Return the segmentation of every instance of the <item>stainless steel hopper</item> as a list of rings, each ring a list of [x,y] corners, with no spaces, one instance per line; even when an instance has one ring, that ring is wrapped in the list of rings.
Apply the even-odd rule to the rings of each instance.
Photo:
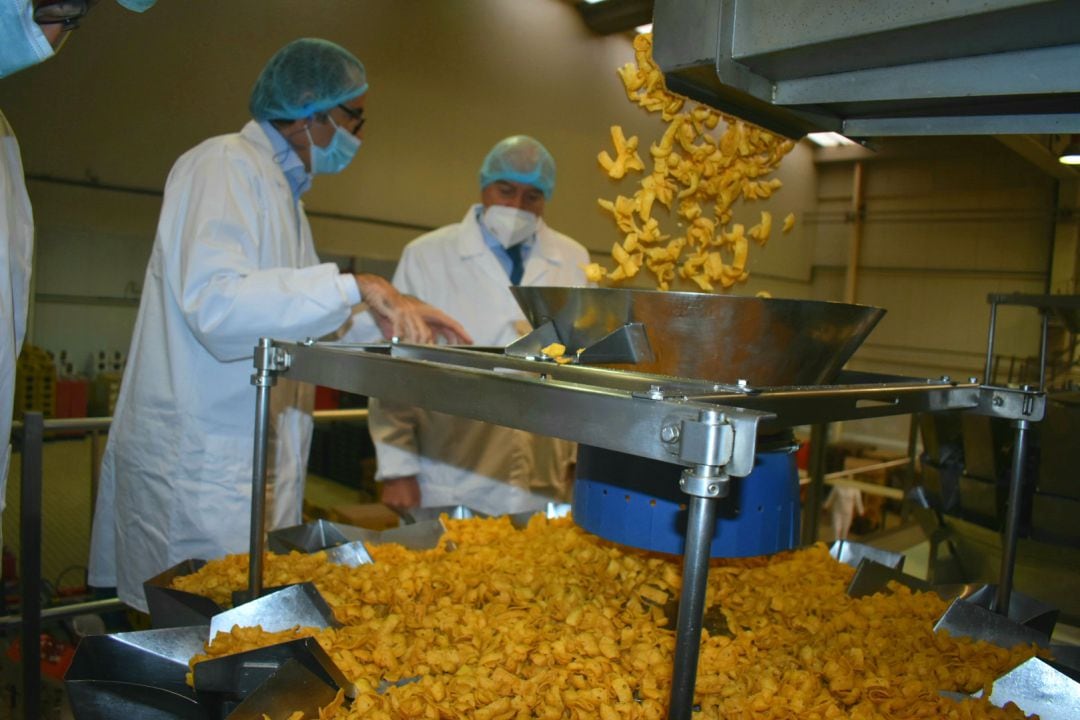
[[[638,372],[704,380],[733,385],[739,382],[758,387],[824,384],[832,380],[886,312],[880,308],[845,303],[610,288],[515,287],[511,290],[535,330],[507,348],[507,354],[540,356],[541,349],[552,342],[560,342],[581,364],[631,365]]]

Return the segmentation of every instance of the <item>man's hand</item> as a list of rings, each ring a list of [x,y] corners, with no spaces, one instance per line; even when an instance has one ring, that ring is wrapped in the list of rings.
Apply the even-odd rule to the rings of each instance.
[[[378,276],[358,273],[355,277],[363,299],[371,311],[381,332],[388,338],[397,338],[406,342],[418,344],[433,343],[439,336],[452,344],[472,344],[472,339],[458,322],[441,311],[410,296],[401,294],[390,283]]]
[[[380,499],[382,503],[396,511],[403,511],[420,506],[421,496],[417,476],[405,476],[385,480],[381,483],[382,487]]]

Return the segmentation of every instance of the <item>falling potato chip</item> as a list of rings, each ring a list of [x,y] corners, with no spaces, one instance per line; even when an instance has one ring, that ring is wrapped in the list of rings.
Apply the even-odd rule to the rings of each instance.
[[[712,289],[712,281],[719,281],[724,289],[749,278],[746,256],[731,264],[731,269],[723,275],[704,275],[693,269],[712,246],[727,244],[731,252],[741,252],[732,238],[724,239],[736,202],[768,199],[783,183],[777,178],[768,178],[795,143],[703,105],[684,110],[685,99],[666,90],[662,74],[651,58],[652,35],[644,34],[634,38],[635,64],[626,64],[617,71],[629,98],[650,112],[658,112],[668,125],[660,140],[648,146],[653,169],[643,176],[631,199],[621,195],[614,201],[599,201],[610,212],[623,235],[634,233],[637,244],[668,242],[675,265],[670,268],[648,253],[642,263],[629,264],[622,258],[613,256],[616,265],[604,275],[594,271],[591,278],[620,282],[635,276],[642,265],[654,274],[659,288],[666,289],[675,275],[696,281],[701,289]],[[637,137],[625,138],[619,125],[611,128],[616,157],[601,152],[599,160],[611,178],[623,177],[640,162]],[[692,224],[683,234],[664,233],[655,211],[655,202],[676,213],[677,218]],[[762,220],[748,232],[748,237],[763,246],[771,234],[771,214],[762,212]],[[710,207],[714,217],[704,218],[703,207]],[[713,228],[696,224],[703,219],[713,222]],[[633,247],[624,244],[623,249],[632,253]]]
[[[560,357],[565,354],[566,349],[564,345],[559,343],[552,343],[541,349],[541,353],[549,357],[554,358]]]
[[[794,226],[796,219],[794,213],[789,213],[784,219],[782,229],[782,233],[788,233]]]

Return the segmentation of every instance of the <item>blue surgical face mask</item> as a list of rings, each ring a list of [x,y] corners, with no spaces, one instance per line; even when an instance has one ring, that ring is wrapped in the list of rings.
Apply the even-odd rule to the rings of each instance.
[[[33,9],[31,0],[0,0],[0,77],[4,77],[25,68],[43,61],[52,56],[54,51],[38,25],[33,19]]]
[[[157,0],[117,0],[117,3],[129,10],[141,13],[153,6]]]
[[[320,147],[314,143],[308,129],[308,137],[310,142],[311,160],[311,174],[332,174],[340,172],[349,165],[361,145],[361,140],[343,128],[339,126],[328,116],[330,123],[336,128],[330,143],[325,147]]]

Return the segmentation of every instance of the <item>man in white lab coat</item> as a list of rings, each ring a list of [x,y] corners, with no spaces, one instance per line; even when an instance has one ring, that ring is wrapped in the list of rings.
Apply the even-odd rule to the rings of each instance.
[[[7,119],[0,112],[0,513],[6,504],[6,482],[10,460],[10,438],[15,387],[16,363],[25,336],[28,307],[34,231],[31,206],[26,188],[19,146]],[[32,0],[0,0],[0,79],[46,60],[56,52],[89,9],[90,3],[80,0],[49,4],[39,3],[36,7]],[[153,5],[156,0],[117,0],[124,7],[141,12]]]
[[[546,226],[541,217],[554,188],[555,162],[541,143],[527,136],[514,136],[500,141],[487,155],[480,173],[481,203],[470,207],[461,222],[441,228],[412,241],[404,250],[393,280],[400,292],[412,294],[459,319],[478,344],[503,347],[530,329],[508,286],[513,285],[579,286],[586,284],[583,268],[589,261],[588,251],[574,240]],[[377,480],[382,482],[382,502],[396,509],[464,505],[488,514],[514,513],[540,508],[549,500],[568,498],[570,473],[576,452],[573,443],[443,414],[371,400],[369,422],[378,460]]]
[[[442,313],[399,294],[389,283],[375,276],[342,274],[335,264],[319,262],[301,199],[316,174],[335,173],[347,166],[360,146],[368,85],[363,65],[345,49],[324,40],[300,39],[285,46],[270,59],[253,88],[249,106],[253,119],[239,133],[211,138],[181,156],[169,174],[126,369],[103,462],[92,537],[89,583],[100,588],[116,585],[120,600],[145,612],[142,582],[187,558],[207,559],[248,550],[254,427],[253,348],[260,337],[299,340],[322,337],[347,325],[363,300],[384,333],[425,343],[438,333],[455,342],[468,340],[460,326]],[[313,387],[285,380],[273,388],[267,508],[267,529],[301,523],[303,488],[312,429]]]

